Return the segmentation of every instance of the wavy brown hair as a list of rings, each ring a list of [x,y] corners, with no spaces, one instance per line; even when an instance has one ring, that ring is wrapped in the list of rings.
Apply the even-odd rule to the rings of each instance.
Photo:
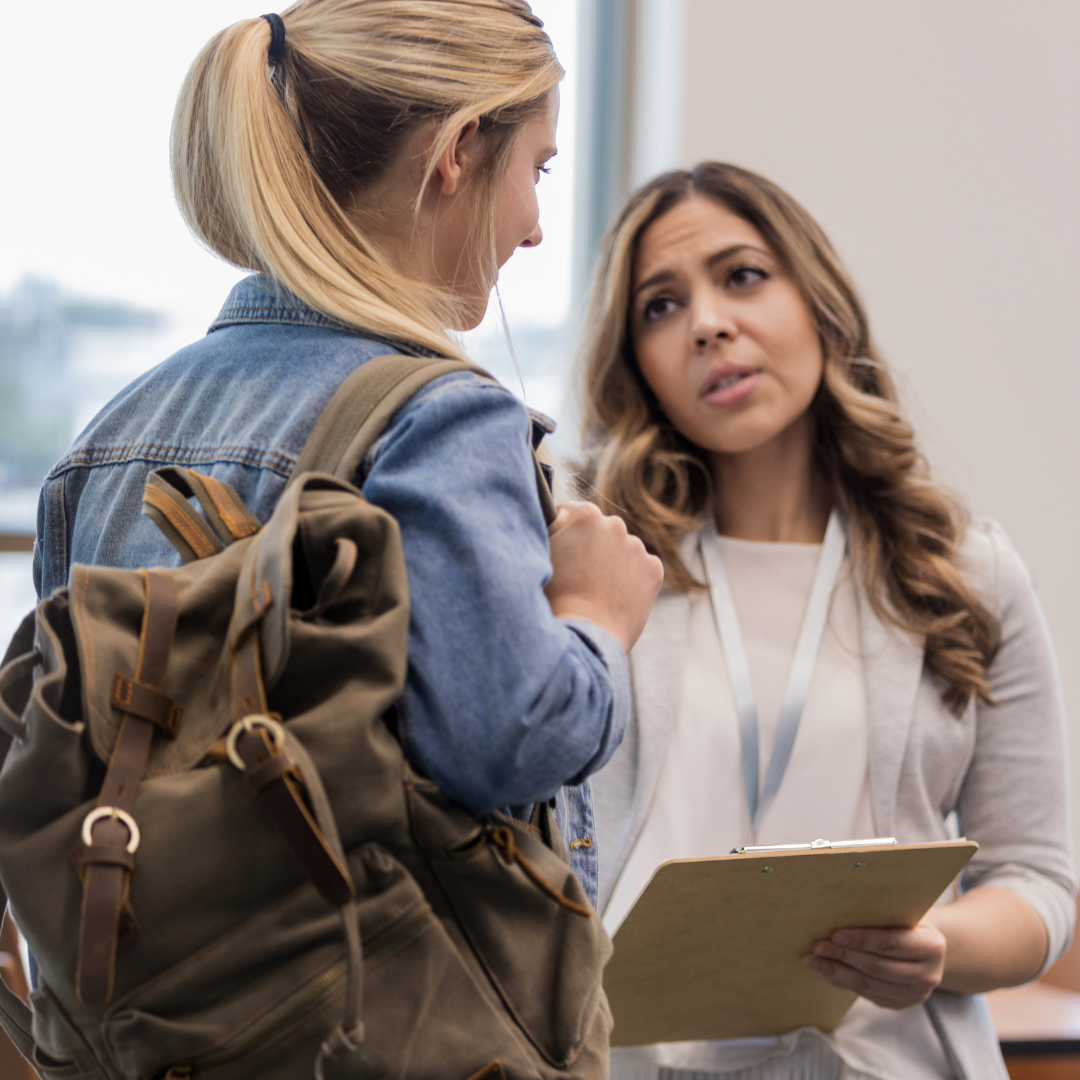
[[[944,703],[958,715],[972,697],[983,703],[993,702],[986,672],[999,641],[999,623],[971,586],[959,564],[959,549],[968,521],[960,505],[931,481],[927,465],[915,447],[912,426],[901,416],[892,377],[871,338],[866,313],[851,281],[825,234],[802,206],[769,180],[736,166],[709,162],[660,176],[633,193],[604,238],[593,290],[583,351],[585,443],[597,496],[623,514],[630,530],[664,561],[667,583],[684,592],[702,589],[679,554],[678,540],[702,525],[712,503],[712,478],[703,452],[673,428],[637,368],[630,328],[630,300],[635,258],[641,237],[649,225],[690,196],[711,198],[756,228],[796,284],[816,322],[824,357],[823,377],[811,407],[815,417],[817,461],[847,519],[853,566],[878,617],[924,637],[926,663],[942,678]]]

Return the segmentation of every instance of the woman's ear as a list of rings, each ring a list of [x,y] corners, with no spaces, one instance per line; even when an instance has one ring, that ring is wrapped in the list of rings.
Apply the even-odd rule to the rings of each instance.
[[[458,191],[466,174],[474,167],[479,155],[479,120],[474,118],[457,131],[453,138],[440,155],[432,178],[443,196],[452,196]]]

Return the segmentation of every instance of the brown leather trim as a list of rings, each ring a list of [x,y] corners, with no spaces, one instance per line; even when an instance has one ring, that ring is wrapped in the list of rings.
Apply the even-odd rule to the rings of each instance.
[[[94,1009],[107,1005],[112,997],[121,916],[127,904],[133,854],[126,851],[132,840],[126,825],[114,816],[101,819],[93,825],[90,845],[84,845],[79,855],[85,868],[76,977],[76,994],[84,1004]],[[179,607],[176,582],[168,572],[143,570],[146,598],[135,677],[137,683],[161,695],[169,654],[175,633]],[[132,812],[144,774],[155,729],[154,724],[130,711],[124,712],[96,806]]]
[[[347,869],[330,847],[302,797],[299,786],[287,771],[259,787],[258,793],[261,803],[302,865],[318,891],[331,905],[338,908],[355,898],[355,888]],[[250,773],[266,767],[274,757],[292,766],[274,744],[265,729],[257,728],[252,731],[244,731],[236,741],[236,750]]]
[[[293,781],[298,781],[298,775],[295,765],[285,754],[276,754],[257,764],[248,767],[244,774],[245,781],[258,793],[269,784],[288,775]]]
[[[150,722],[171,738],[177,734],[182,714],[182,710],[160,691],[127,676],[117,674],[114,678],[110,703],[116,708]]]
[[[272,759],[284,757],[271,740],[264,727],[241,732],[236,741],[236,748],[261,802],[321,895],[334,907],[342,907],[355,897],[355,888],[347,869],[329,845],[302,797],[298,783],[292,774],[293,765],[285,759],[276,764]],[[231,660],[231,712],[234,722],[267,711],[265,689],[262,677],[258,622],[273,601],[269,585],[264,581],[247,602],[240,623],[239,644]]]
[[[207,557],[223,550],[223,545],[213,534],[210,528],[189,505],[148,482],[144,489],[143,500],[148,515],[155,521],[186,561]]]
[[[498,826],[490,830],[489,837],[508,866],[517,863],[534,884],[559,904],[580,915],[590,917],[596,913],[592,908],[578,903],[565,895],[545,880],[542,876],[516,847],[512,830],[507,826]]]
[[[147,592],[147,601],[140,641],[139,660],[137,664],[136,679],[141,683],[160,690],[163,686],[169,654],[173,644],[179,608],[178,592],[175,580],[171,574],[158,571],[143,571]]]
[[[95,844],[90,846],[84,846],[78,853],[79,861],[84,867],[92,863],[97,864],[107,864],[125,867],[130,871],[134,866],[134,854],[129,852],[124,848],[112,847]]]
[[[506,1074],[500,1062],[496,1060],[490,1063],[477,1072],[473,1074],[466,1080],[506,1080]]]
[[[217,740],[208,747],[204,760],[213,763],[224,763],[229,761],[226,739],[222,738]]]
[[[242,539],[255,534],[261,527],[261,523],[247,508],[231,486],[208,475],[189,472],[189,476],[198,478],[233,539]]]
[[[131,811],[144,773],[155,728],[149,723],[137,717],[125,714],[115,743],[106,774],[96,805],[115,807]]]
[[[84,883],[80,924],[80,944],[77,971],[77,993],[80,1000],[89,1007],[102,1007],[112,998],[120,912],[126,900],[130,871],[123,866],[94,862],[87,865]],[[94,832],[95,846],[111,847],[124,852],[127,842],[127,829],[121,822],[105,819],[96,826]]]
[[[233,657],[231,668],[231,716],[234,721],[256,713],[266,714],[267,706],[261,672],[261,662],[258,631],[253,629],[247,636]]]
[[[243,605],[239,612],[235,629],[232,631],[237,641],[241,640],[245,634],[260,622],[273,604],[273,595],[271,587],[268,582],[263,581]]]
[[[144,512],[154,520],[187,561],[207,556],[240,539],[248,537],[259,531],[261,523],[247,508],[235,490],[227,483],[179,466],[166,466],[155,470],[148,477],[144,491]],[[196,511],[188,501],[195,498],[205,514],[205,518]]]

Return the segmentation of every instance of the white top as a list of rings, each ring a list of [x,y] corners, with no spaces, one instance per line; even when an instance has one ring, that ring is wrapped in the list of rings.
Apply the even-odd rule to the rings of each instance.
[[[869,740],[857,602],[849,565],[844,561],[788,768],[776,797],[752,838],[742,779],[738,719],[709,593],[692,596],[682,701],[650,812],[603,915],[604,926],[613,934],[661,862],[724,855],[739,846],[875,837],[869,778]],[[755,542],[716,536],[712,530],[703,530],[701,544],[719,544],[730,583],[749,663],[758,710],[761,778],[763,782],[821,545]],[[880,1009],[861,999],[830,1037],[809,1029],[782,1039],[670,1044],[613,1051],[612,1076],[655,1077],[657,1066],[720,1073],[769,1061],[773,1068],[789,1065],[795,1077],[823,1040],[851,1064],[867,1065],[865,1039]],[[884,1062],[870,1074],[903,1080]],[[690,569],[701,579],[704,575],[696,547]],[[921,1028],[929,1022],[919,1009],[910,1021]],[[859,1045],[846,1053],[848,1031]]]

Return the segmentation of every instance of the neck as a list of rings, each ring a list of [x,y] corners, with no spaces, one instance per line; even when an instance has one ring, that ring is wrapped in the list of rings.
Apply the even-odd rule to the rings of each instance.
[[[434,242],[433,229],[439,202],[435,186],[429,181],[422,194],[420,189],[424,179],[423,163],[427,158],[432,131],[431,126],[422,124],[406,138],[380,175],[370,180],[360,189],[354,192],[345,210],[376,250],[380,259],[394,271],[411,280],[427,285],[437,284],[430,251]]]
[[[809,413],[768,442],[751,450],[735,454],[714,453],[709,456],[715,492],[714,510],[719,534],[735,538],[774,542],[819,543],[823,539],[833,501],[829,488],[813,458],[813,421]]]
[[[365,190],[363,200],[356,198],[350,210],[350,214],[366,238],[374,247],[382,261],[394,271],[411,280],[430,284],[431,270],[417,254],[424,246],[428,223],[414,213],[415,205],[403,192],[406,188],[402,179],[396,185],[384,179]]]

